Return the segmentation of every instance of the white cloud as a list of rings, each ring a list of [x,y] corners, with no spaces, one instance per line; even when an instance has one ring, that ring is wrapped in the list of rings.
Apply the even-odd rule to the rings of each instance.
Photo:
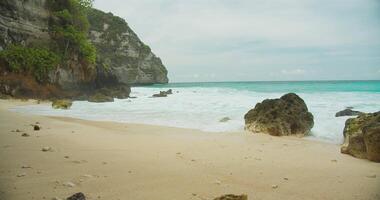
[[[304,75],[306,72],[306,70],[302,69],[294,69],[286,70],[288,69],[284,69],[280,71],[282,72],[281,73],[285,75]]]

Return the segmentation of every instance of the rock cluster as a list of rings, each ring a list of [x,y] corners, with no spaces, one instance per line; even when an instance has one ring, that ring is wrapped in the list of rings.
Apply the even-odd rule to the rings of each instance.
[[[348,119],[345,124],[344,133],[344,143],[341,148],[341,152],[359,158],[367,159],[376,162],[380,162],[380,112],[375,112],[377,113],[362,114],[355,118]]]
[[[294,93],[290,93],[283,96],[279,99],[267,99],[262,102],[257,104],[254,109],[250,110],[244,117],[245,121],[245,129],[250,131],[254,133],[266,133],[275,136],[298,135],[305,135],[309,133],[312,128],[314,124],[314,120],[313,115],[309,112],[304,100]]]
[[[159,91],[161,92],[157,94],[153,94],[152,97],[166,97],[171,94],[173,94],[172,89],[170,89],[166,91]]]

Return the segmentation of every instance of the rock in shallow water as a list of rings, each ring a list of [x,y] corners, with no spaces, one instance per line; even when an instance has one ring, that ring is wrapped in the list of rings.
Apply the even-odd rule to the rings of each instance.
[[[346,109],[344,110],[343,110],[339,112],[336,113],[335,117],[350,116],[356,116],[362,114],[363,114],[363,113],[359,111],[355,111],[351,109]]]
[[[348,119],[345,124],[344,133],[345,141],[341,148],[341,152],[347,154],[351,155],[358,158],[368,159],[375,162],[380,162],[380,112],[375,112],[377,113],[362,114],[355,118]]]
[[[266,133],[275,136],[298,135],[305,135],[309,133],[311,129],[314,125],[314,119],[313,115],[309,112],[307,107],[304,101],[297,95],[293,93],[290,93],[283,96],[279,99],[267,99],[262,102],[257,104],[254,109],[251,110],[244,116],[245,120],[245,129],[250,131],[254,133]]]
[[[101,93],[97,93],[93,95],[88,98],[88,101],[91,102],[99,103],[108,102],[114,102],[114,98],[110,96],[107,96]]]
[[[52,107],[55,109],[70,109],[70,108],[72,105],[72,101],[70,100],[54,100],[52,103]]]

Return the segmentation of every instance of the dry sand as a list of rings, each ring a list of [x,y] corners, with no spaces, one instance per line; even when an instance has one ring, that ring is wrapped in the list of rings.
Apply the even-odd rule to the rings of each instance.
[[[89,199],[126,200],[145,200],[152,199],[165,200],[210,199],[226,193],[247,194],[250,200],[263,200],[280,199],[284,200],[337,199],[347,200],[352,199],[380,199],[380,164],[354,158],[340,153],[338,145],[290,137],[273,137],[261,134],[253,135],[245,132],[223,133],[207,133],[194,130],[143,125],[88,121],[76,119],[38,116],[16,113],[7,110],[11,107],[32,102],[0,100],[0,200],[11,200],[51,199],[57,197],[64,199],[76,192],[83,192]],[[40,131],[34,131],[31,125],[38,122],[42,128]],[[44,147],[51,147],[52,151],[44,152],[40,150]],[[22,133],[28,133],[30,137],[21,137]],[[18,129],[22,132],[11,132]]]

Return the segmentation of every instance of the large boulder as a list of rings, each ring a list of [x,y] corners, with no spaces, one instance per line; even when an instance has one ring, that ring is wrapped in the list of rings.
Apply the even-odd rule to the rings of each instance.
[[[372,160],[370,161],[380,162],[380,112],[375,112],[377,113],[362,114],[355,118],[348,119],[345,124],[344,133],[344,137],[345,139],[340,152],[351,155],[358,158],[367,159]]]
[[[267,99],[262,102],[257,104],[254,109],[251,110],[244,116],[245,120],[245,129],[250,131],[254,133],[266,133],[275,136],[300,135],[304,135],[308,134],[314,125],[314,119],[313,115],[309,112],[304,100],[294,93],[290,93],[283,96],[279,99]]]
[[[356,116],[364,113],[361,113],[363,112],[353,110],[349,108],[346,109],[341,111],[340,111],[336,113],[335,117],[350,116]]]

